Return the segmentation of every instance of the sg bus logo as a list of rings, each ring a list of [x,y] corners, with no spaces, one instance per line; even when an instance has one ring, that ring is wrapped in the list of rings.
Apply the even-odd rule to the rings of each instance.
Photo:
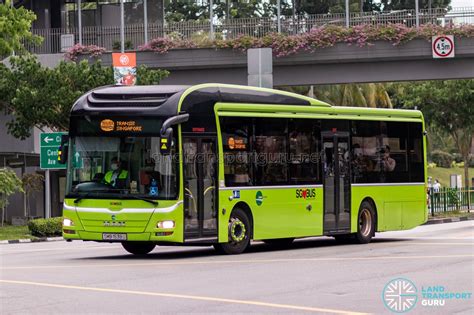
[[[296,198],[299,199],[301,198],[306,199],[315,199],[316,196],[316,192],[315,188],[310,188],[312,189],[306,188],[308,189],[296,189]]]

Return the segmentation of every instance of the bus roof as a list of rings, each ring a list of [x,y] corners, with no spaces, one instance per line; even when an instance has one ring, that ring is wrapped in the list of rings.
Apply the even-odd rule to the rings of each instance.
[[[305,96],[289,92],[270,89],[235,85],[209,83],[192,86],[170,85],[126,86],[106,86],[97,88],[86,93],[77,100],[70,111],[72,115],[109,113],[130,114],[140,109],[141,115],[174,115],[183,110],[188,110],[192,107],[199,106],[200,103],[214,103],[219,102],[274,105],[276,104],[331,107],[327,103]]]
[[[73,106],[71,112],[72,116],[105,114],[135,116],[173,116],[181,112],[196,113],[213,113],[215,103],[229,104],[247,111],[275,111],[269,105],[282,105],[281,109],[286,108],[292,112],[308,112],[332,115],[339,115],[412,118],[419,119],[423,117],[420,111],[412,110],[402,110],[356,107],[332,106],[324,102],[305,96],[289,92],[271,89],[237,85],[209,83],[191,86],[181,85],[116,86],[106,86],[97,88],[88,92],[79,98]]]

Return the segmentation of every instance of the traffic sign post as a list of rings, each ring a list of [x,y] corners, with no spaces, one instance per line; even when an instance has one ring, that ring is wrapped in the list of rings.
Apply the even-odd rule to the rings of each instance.
[[[441,59],[448,58],[453,58],[455,57],[455,53],[454,36],[452,35],[441,35],[437,36],[433,36],[432,39],[432,52],[433,58]]]
[[[51,218],[51,210],[50,169],[66,169],[66,164],[58,164],[58,154],[59,148],[61,144],[62,135],[66,135],[66,132],[55,132],[51,133],[40,133],[40,168],[45,170],[45,218]]]
[[[61,145],[61,141],[62,135],[68,134],[64,132],[56,132],[52,133],[40,133],[40,169],[65,169],[67,165],[58,163],[58,156],[59,146]]]

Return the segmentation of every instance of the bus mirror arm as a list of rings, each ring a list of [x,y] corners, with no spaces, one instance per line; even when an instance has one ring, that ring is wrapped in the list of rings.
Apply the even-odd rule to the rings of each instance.
[[[170,154],[171,148],[173,145],[172,141],[173,137],[173,131],[172,126],[178,124],[186,122],[189,118],[189,114],[185,113],[186,114],[181,114],[168,118],[163,124],[160,133],[160,153],[164,155]]]
[[[173,116],[165,120],[163,124],[160,132],[163,137],[166,133],[167,133],[169,128],[171,128],[171,126],[182,123],[187,122],[189,118],[189,114],[185,113],[184,114],[180,114],[175,116]]]

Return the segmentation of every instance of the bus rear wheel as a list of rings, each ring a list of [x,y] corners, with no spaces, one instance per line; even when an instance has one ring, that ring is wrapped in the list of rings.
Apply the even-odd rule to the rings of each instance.
[[[358,219],[358,228],[354,238],[356,243],[363,244],[369,243],[375,233],[375,212],[373,208],[372,204],[367,201],[363,201],[361,205],[359,210]]]
[[[237,208],[233,210],[229,219],[228,227],[228,231],[229,239],[227,243],[220,243],[213,245],[217,252],[227,254],[239,254],[245,251],[250,244],[251,226],[250,221],[246,213],[241,208]]]
[[[122,242],[122,245],[125,250],[130,253],[136,255],[145,255],[152,251],[155,248],[156,244],[152,242],[143,242],[138,241],[134,242]]]

